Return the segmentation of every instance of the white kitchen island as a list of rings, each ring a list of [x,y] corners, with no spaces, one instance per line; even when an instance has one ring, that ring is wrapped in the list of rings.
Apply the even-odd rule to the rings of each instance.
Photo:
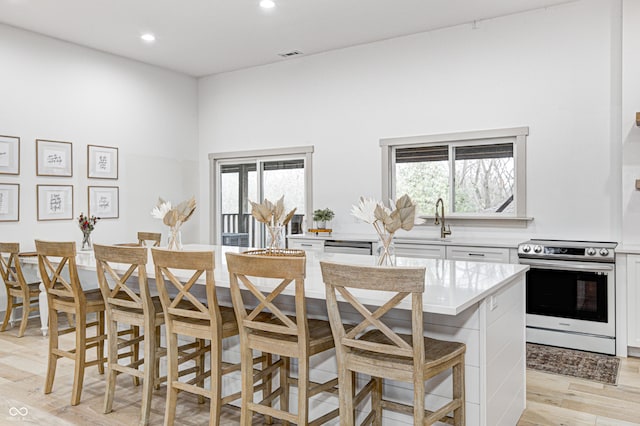
[[[524,265],[407,258],[397,258],[398,266],[425,266],[427,271],[425,281],[424,312],[425,334],[434,338],[464,342],[467,346],[465,362],[466,424],[470,426],[514,426],[525,408],[526,394],[525,371],[526,352],[525,345],[525,274],[528,266]],[[376,259],[372,256],[308,252],[305,291],[308,301],[308,312],[310,316],[326,318],[325,289],[319,265],[320,260],[373,265]],[[229,303],[228,289],[229,283],[224,251],[244,251],[239,247],[188,245],[185,250],[215,250],[216,260],[215,278],[219,291],[220,303]],[[440,404],[451,395],[451,375],[444,373],[428,382],[427,407]],[[96,287],[95,262],[90,253],[78,254],[78,265],[83,285]],[[385,385],[384,392],[391,398],[410,403],[413,395],[409,384],[391,382]],[[410,331],[410,301],[406,300],[390,313],[395,327]],[[323,376],[336,373],[333,359],[324,359],[318,365],[312,375]],[[412,423],[411,417],[385,411],[385,424]],[[373,306],[381,304],[373,295],[364,292],[359,296],[362,302]],[[319,410],[325,405],[338,403],[333,398],[320,403]],[[155,276],[151,259],[148,268],[150,277]],[[25,259],[25,263],[33,263],[35,258]],[[46,306],[41,306],[41,313],[46,312]],[[270,282],[264,281],[262,285],[268,286]]]

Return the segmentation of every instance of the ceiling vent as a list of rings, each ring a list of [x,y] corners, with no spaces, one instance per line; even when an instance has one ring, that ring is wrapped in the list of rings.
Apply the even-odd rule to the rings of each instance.
[[[279,53],[278,55],[284,58],[287,58],[300,55],[303,55],[303,52],[295,50],[293,51],[283,53]]]

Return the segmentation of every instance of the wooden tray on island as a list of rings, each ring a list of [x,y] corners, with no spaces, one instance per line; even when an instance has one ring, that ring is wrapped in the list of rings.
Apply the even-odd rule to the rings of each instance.
[[[333,229],[327,228],[322,228],[314,229],[310,228],[309,230],[308,228],[308,233],[315,233],[315,235],[319,235],[320,233],[327,234],[331,234],[332,230]]]

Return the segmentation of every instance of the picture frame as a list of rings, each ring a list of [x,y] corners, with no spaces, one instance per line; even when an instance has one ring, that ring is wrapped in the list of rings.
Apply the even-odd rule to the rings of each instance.
[[[73,177],[73,158],[72,143],[68,142],[56,141],[40,139],[36,139],[36,172],[37,176]]]
[[[11,183],[0,183],[0,222],[15,222],[19,221],[20,203],[20,185]]]
[[[0,174],[19,175],[20,171],[20,138],[15,136],[0,135]]]
[[[115,219],[119,218],[119,187],[115,186],[88,186],[88,217],[95,216],[101,219]]]
[[[87,174],[88,178],[101,179],[108,179],[117,180],[119,168],[118,159],[118,148],[114,147],[94,145],[87,145]]]
[[[71,220],[74,216],[73,209],[74,211],[73,194],[74,190],[73,185],[49,185],[39,184],[37,187],[37,221],[65,220]]]

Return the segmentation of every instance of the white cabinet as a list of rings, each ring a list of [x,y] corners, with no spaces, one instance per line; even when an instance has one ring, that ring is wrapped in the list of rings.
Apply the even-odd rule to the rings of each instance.
[[[440,259],[505,263],[518,263],[517,250],[504,247],[489,247],[480,245],[469,246],[451,245],[447,241],[434,243],[423,243],[417,240],[394,241],[395,256],[429,259]],[[288,247],[292,249],[300,249],[308,251],[325,252],[347,252],[343,249],[337,251],[332,247],[326,247],[328,238],[321,238],[305,235],[288,236]],[[346,242],[351,241],[355,243],[365,241],[354,238],[345,238],[341,236],[336,242]],[[329,239],[329,244],[333,241]],[[374,253],[376,248],[374,243]]]
[[[503,263],[509,263],[509,248],[486,247],[466,246],[446,246],[446,258],[450,260],[477,261]]]
[[[627,255],[627,334],[628,340],[627,345],[633,347],[640,348],[640,255]]]
[[[299,239],[289,238],[288,245],[290,249],[299,249],[307,251],[311,251],[322,252],[324,251],[324,241],[319,239],[313,239],[309,238]]]
[[[446,250],[444,245],[416,244],[395,242],[395,256],[420,258],[437,259],[445,259],[446,255]]]

